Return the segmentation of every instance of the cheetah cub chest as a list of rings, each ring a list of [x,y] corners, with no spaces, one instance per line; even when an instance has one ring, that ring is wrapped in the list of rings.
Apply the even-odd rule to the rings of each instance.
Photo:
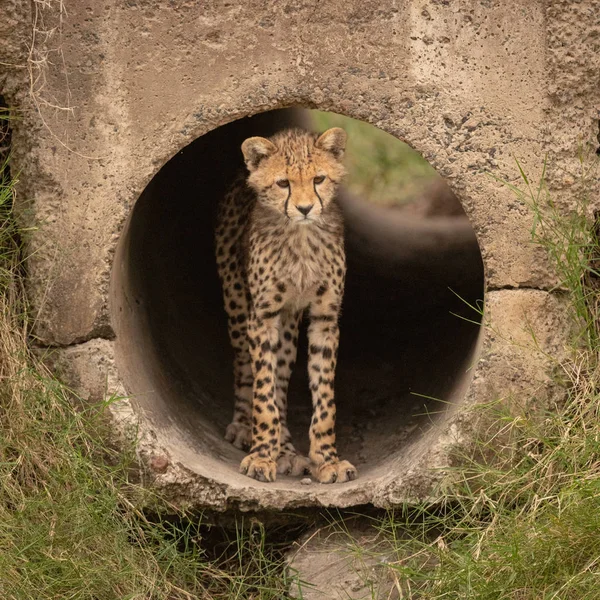
[[[299,475],[309,472],[321,483],[344,482],[356,478],[356,469],[347,461],[340,460],[336,452],[334,382],[339,336],[338,319],[344,290],[345,262],[342,215],[335,198],[337,188],[345,172],[342,162],[347,134],[341,129],[333,128],[318,136],[301,130],[286,130],[270,138],[251,137],[241,145],[249,175],[233,185],[221,203],[216,227],[216,255],[234,355],[234,414],[225,436],[234,446],[249,451],[239,467],[241,472],[261,481],[275,481],[277,473]],[[308,367],[313,414],[309,431],[310,449],[308,458],[296,453],[287,425],[287,389],[296,357],[299,325],[303,312],[308,313]]]

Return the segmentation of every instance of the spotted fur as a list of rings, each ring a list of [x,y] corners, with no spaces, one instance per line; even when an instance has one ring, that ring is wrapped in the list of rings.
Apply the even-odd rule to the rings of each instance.
[[[310,469],[317,480],[323,483],[344,482],[356,478],[356,469],[347,461],[339,460],[336,449],[334,382],[339,336],[338,320],[343,294],[346,267],[344,249],[342,216],[335,199],[336,190],[345,172],[342,164],[346,135],[342,129],[333,128],[319,136],[297,129],[283,131],[269,139],[258,137],[249,138],[241,145],[249,175],[239,178],[230,189],[220,206],[216,232],[216,254],[229,326],[229,334],[234,353],[234,415],[224,437],[237,447],[249,450],[240,467],[241,472],[261,481],[275,481],[277,472],[299,476]],[[300,321],[304,311],[308,313],[309,375],[313,412],[309,433],[310,443],[309,460],[295,451],[287,425],[287,389],[296,357]]]

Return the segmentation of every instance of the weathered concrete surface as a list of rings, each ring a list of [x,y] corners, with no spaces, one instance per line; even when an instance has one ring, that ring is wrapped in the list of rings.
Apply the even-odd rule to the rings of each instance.
[[[548,279],[540,254],[529,242],[529,213],[499,183],[481,173],[486,169],[507,180],[515,180],[514,156],[519,157],[528,172],[540,170],[545,152],[546,111],[552,106],[546,91],[546,28],[542,2],[477,5],[470,3],[328,3],[315,10],[310,6],[280,4],[267,7],[261,2],[167,4],[150,0],[128,3],[93,0],[74,3],[67,16],[58,14],[56,5],[41,9],[45,28],[59,27],[47,47],[59,50],[61,59],[47,63],[42,74],[46,83],[36,94],[43,118],[29,111],[15,132],[16,162],[22,173],[21,197],[34,205],[34,219],[44,229],[32,237],[31,296],[40,313],[38,334],[46,343],[67,344],[110,333],[107,294],[113,249],[129,210],[159,166],[188,143],[212,128],[241,116],[295,103],[313,105],[364,119],[411,143],[445,176],[461,198],[480,240],[490,288],[510,286],[544,286]],[[16,70],[6,92],[29,109],[27,73]],[[60,111],[43,102],[72,106],[73,111]],[[592,133],[592,122],[580,135]]]
[[[548,166],[547,181],[554,197],[559,197],[564,205],[571,206],[586,196],[597,204],[600,183],[597,171],[590,172],[589,152],[600,153],[600,4],[597,0],[589,2],[572,2],[568,0],[558,0],[550,3],[546,11],[547,34],[546,39],[546,91],[548,98],[546,113],[547,124],[543,131],[545,148],[548,154]]]
[[[59,5],[0,0],[0,50],[0,90],[22,115],[13,128],[14,166],[20,174],[17,208],[23,223],[34,227],[28,240],[28,289],[40,342],[50,346],[78,345],[56,351],[81,392],[96,398],[119,389],[135,397],[117,418],[139,420],[149,436],[139,453],[160,466],[156,481],[182,502],[223,508],[227,504],[248,508],[371,502],[382,505],[434,495],[453,442],[468,443],[470,427],[464,408],[503,396],[535,396],[542,404],[551,394],[550,366],[540,353],[506,342],[524,338],[522,315],[528,314],[545,348],[561,352],[567,331],[560,298],[546,292],[556,281],[541,250],[530,242],[531,214],[497,179],[518,182],[514,156],[528,174],[540,173],[545,155],[550,157],[549,183],[559,205],[569,207],[583,192],[577,181],[577,148],[594,151],[598,129],[600,54],[600,4],[597,0],[542,2],[401,1],[395,2],[333,1],[316,6],[293,2],[184,2],[92,0],[74,2],[63,15],[58,12]],[[456,384],[450,396],[457,399],[466,390],[465,402],[453,404],[434,424],[355,483],[337,487],[301,489],[286,483],[272,488],[240,477],[229,455],[202,456],[196,444],[216,444],[216,429],[198,441],[136,401],[150,390],[122,384],[147,366],[131,363],[126,353],[112,357],[117,315],[109,300],[110,277],[117,244],[131,210],[151,179],[166,161],[199,136],[243,116],[290,105],[315,106],[367,121],[412,144],[438,169],[460,199],[475,230],[485,266],[489,327],[480,342],[481,353],[461,386]],[[587,192],[598,198],[598,179],[587,182]],[[177,212],[177,197],[164,199]],[[109,387],[101,385],[110,370]]]
[[[393,575],[393,571],[388,564],[397,560],[396,553],[389,543],[382,539],[376,530],[364,522],[359,524],[349,519],[344,525],[344,531],[334,526],[310,531],[295,543],[288,554],[288,576],[291,581],[289,593],[291,597],[304,600],[399,600],[407,592]]]

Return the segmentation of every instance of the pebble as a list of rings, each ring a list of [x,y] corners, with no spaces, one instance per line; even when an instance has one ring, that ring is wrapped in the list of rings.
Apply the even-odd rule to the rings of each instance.
[[[300,485],[310,485],[312,482],[311,478],[307,477],[302,479],[301,479],[300,483],[302,484]]]
[[[164,455],[160,455],[156,456],[153,456],[150,461],[150,465],[151,469],[157,473],[165,473],[170,464],[169,458]]]

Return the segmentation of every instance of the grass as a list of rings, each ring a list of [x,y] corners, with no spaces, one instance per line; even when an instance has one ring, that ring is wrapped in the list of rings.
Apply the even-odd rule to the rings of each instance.
[[[9,177],[7,157],[0,168],[0,561],[0,597],[8,599],[53,598],[177,598],[177,585],[192,576],[188,562],[180,560],[171,539],[152,530],[152,537],[161,551],[153,553],[144,542],[150,535],[147,525],[135,508],[135,492],[128,480],[129,456],[113,453],[100,442],[103,426],[99,407],[75,410],[67,389],[52,377],[29,351],[26,312],[20,276],[21,249],[12,212],[13,180]],[[174,568],[178,577],[169,577]]]

